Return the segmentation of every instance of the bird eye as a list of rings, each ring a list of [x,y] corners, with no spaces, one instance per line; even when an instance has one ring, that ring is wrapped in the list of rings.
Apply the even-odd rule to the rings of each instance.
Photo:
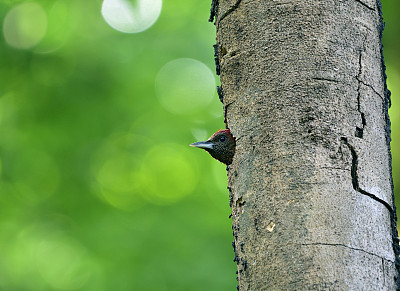
[[[225,136],[221,136],[219,139],[220,142],[224,142],[226,139],[226,137]]]

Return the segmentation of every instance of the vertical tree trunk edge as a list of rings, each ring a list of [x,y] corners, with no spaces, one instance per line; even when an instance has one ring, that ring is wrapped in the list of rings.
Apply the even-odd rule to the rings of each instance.
[[[395,201],[392,168],[391,139],[391,125],[389,113],[388,109],[391,107],[391,93],[387,86],[387,81],[386,68],[384,56],[383,51],[383,35],[385,24],[383,17],[382,4],[380,0],[376,0],[380,21],[379,33],[380,45],[380,51],[382,63],[382,73],[384,86],[384,90],[385,104],[384,111],[386,122],[386,140],[388,149],[389,157],[389,165],[391,181],[392,196],[393,202],[391,216],[392,237],[393,243],[393,248],[395,255],[395,264],[397,271],[397,275],[396,282],[397,290],[400,290],[400,244],[397,227],[397,215]]]
[[[387,87],[386,79],[387,79],[385,62],[383,52],[382,36],[385,25],[382,14],[382,5],[380,0],[376,0],[376,6],[378,10],[380,20],[379,33],[381,60],[382,64],[381,68],[384,87],[384,112],[386,124],[385,128],[386,132],[386,140],[388,153],[389,157],[390,181],[392,192],[392,197],[393,205],[383,203],[389,210],[391,223],[392,237],[392,244],[395,257],[395,262],[394,262],[397,272],[397,276],[395,277],[396,285],[396,290],[400,290],[400,248],[397,227],[397,222],[396,207],[394,201],[394,192],[392,172],[392,159],[390,141],[391,143],[391,125],[388,110],[391,105],[390,91]],[[231,0],[231,6],[221,16],[217,15],[219,3],[219,0],[212,0],[209,22],[213,22],[215,20],[214,24],[218,21],[220,21],[239,7],[241,0]],[[228,128],[227,117],[227,111],[230,104],[224,103],[224,92],[222,84],[216,87],[220,101],[224,104],[224,121],[227,129]],[[216,69],[216,74],[220,75],[220,52],[217,43],[214,47],[214,53]],[[352,146],[344,139],[342,140],[352,153],[353,159],[353,164],[357,162],[357,158],[353,153]],[[234,261],[239,265],[239,260],[236,252],[235,241],[232,244],[234,249],[235,255]],[[233,207],[233,196],[230,187],[228,187],[230,194],[230,206]],[[360,190],[357,184],[353,183],[353,188],[360,192]],[[372,9],[359,0],[354,0],[370,9]],[[236,241],[236,230],[233,226],[233,232]],[[352,171],[353,178],[357,174]],[[242,265],[247,264],[246,260]],[[240,207],[244,205],[239,205]]]

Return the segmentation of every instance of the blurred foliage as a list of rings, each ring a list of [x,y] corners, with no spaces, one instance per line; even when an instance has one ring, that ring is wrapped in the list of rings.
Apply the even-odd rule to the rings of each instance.
[[[207,22],[211,1],[197,0],[164,0],[159,18],[152,27],[137,34],[122,33],[111,27],[104,19],[117,21],[124,17],[102,16],[102,1],[61,0],[46,1],[0,0],[1,37],[0,95],[0,290],[234,290],[235,286],[230,213],[224,165],[217,163],[205,154],[187,147],[190,142],[205,138],[223,126],[222,107],[216,95],[212,45],[215,41],[215,27]],[[384,38],[389,87],[392,91],[393,151],[394,180],[397,187],[400,174],[399,146],[400,140],[398,94],[400,90],[399,28],[398,3],[393,0],[384,0],[383,4],[386,27]],[[181,82],[179,89],[175,84],[177,77]]]

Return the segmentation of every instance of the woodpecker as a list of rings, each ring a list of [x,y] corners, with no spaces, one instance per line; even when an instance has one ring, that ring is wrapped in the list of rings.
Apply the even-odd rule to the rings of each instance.
[[[207,151],[212,157],[221,162],[227,165],[231,165],[235,150],[236,142],[229,129],[221,129],[215,133],[206,141],[196,142],[189,145],[191,146],[201,148]]]

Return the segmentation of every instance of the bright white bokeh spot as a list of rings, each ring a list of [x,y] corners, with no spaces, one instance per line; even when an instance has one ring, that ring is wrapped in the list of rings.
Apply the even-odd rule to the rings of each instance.
[[[214,76],[211,70],[202,62],[188,58],[183,58],[171,61],[161,68],[156,78],[155,89],[160,102],[166,110],[176,114],[191,114],[200,111],[210,103],[215,93],[215,87],[216,85]]]
[[[26,2],[16,6],[9,11],[4,19],[3,26],[3,32],[5,40],[10,46],[20,49],[28,49],[33,47],[39,43],[46,33],[47,25],[47,17],[45,12],[39,4],[32,2]]]
[[[136,33],[144,31],[153,25],[158,18],[161,12],[162,0],[104,0],[102,6],[102,14],[105,20],[112,28],[125,33]]]

